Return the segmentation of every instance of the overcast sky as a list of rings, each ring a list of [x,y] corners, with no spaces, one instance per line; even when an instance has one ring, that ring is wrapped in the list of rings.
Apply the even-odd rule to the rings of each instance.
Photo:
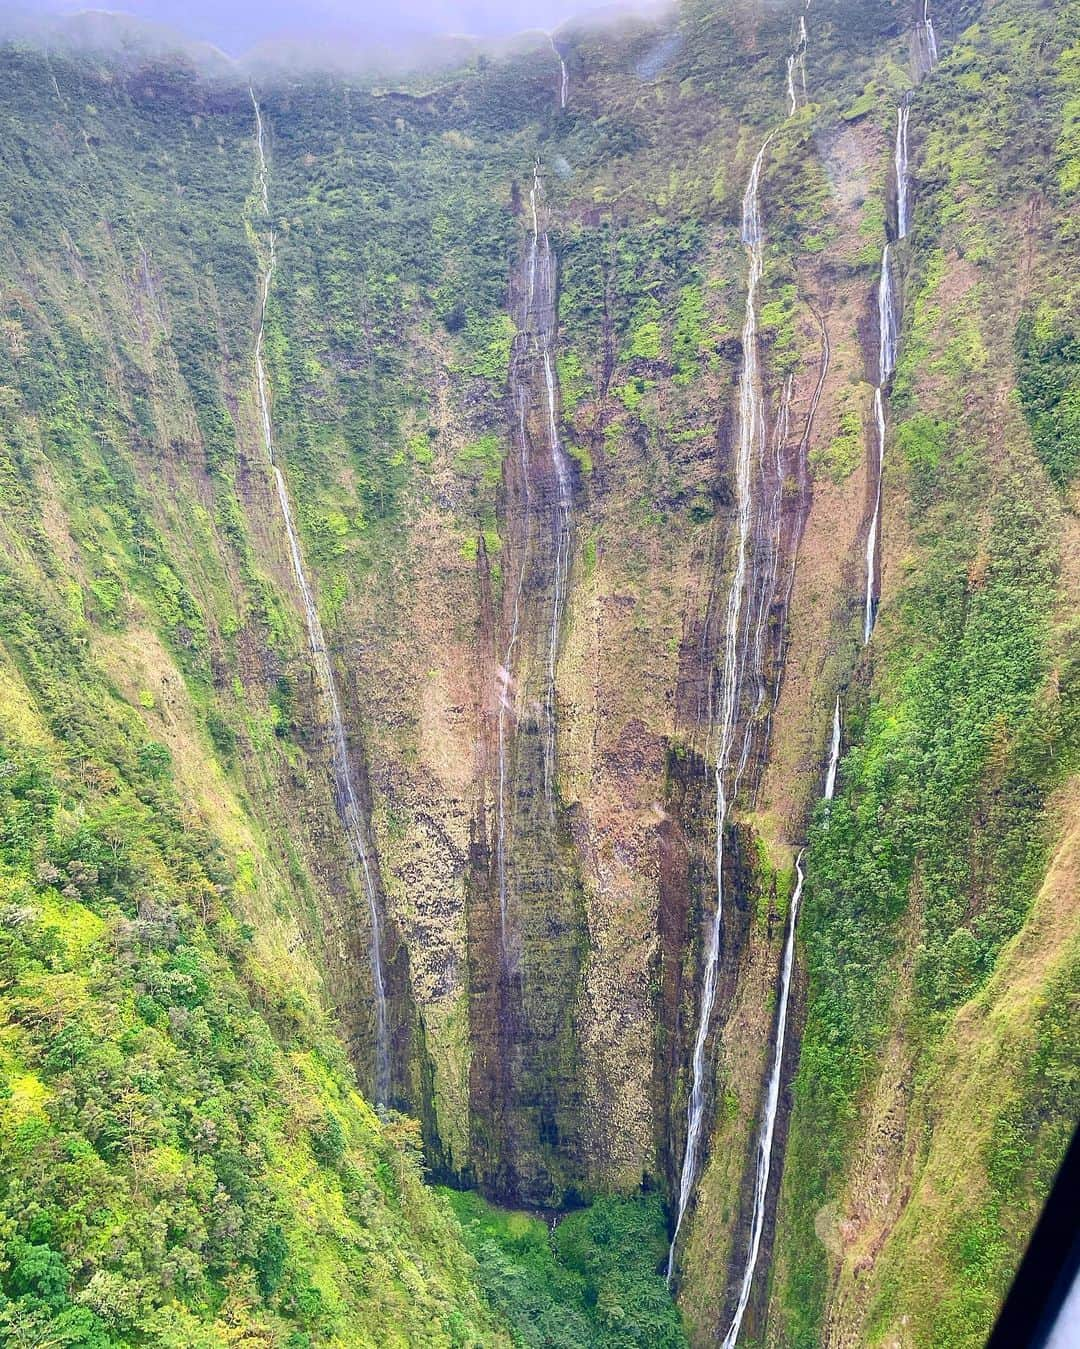
[[[73,13],[93,7],[117,10],[168,25],[189,36],[214,43],[232,55],[239,55],[262,41],[283,37],[325,36],[339,34],[376,41],[404,34],[428,33],[441,34],[508,35],[531,28],[551,29],[572,15],[596,9],[603,0],[122,0],[91,5],[54,0],[24,0],[21,6],[41,13]]]

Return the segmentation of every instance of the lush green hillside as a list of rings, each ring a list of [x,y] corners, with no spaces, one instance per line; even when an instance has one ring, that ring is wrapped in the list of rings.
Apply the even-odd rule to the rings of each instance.
[[[831,0],[775,5],[688,0],[658,25],[576,28],[387,91],[335,76],[241,81],[173,60],[0,51],[0,1233],[0,1326],[14,1345],[713,1344],[730,1325],[754,1225],[755,1165],[797,851],[807,874],[759,1255],[738,1343],[975,1346],[983,1340],[1077,1116],[1076,598],[1079,584],[1080,298],[1076,278],[1080,73],[1074,0],[941,0],[933,6],[940,62],[927,74],[919,5]],[[748,258],[741,234],[746,183],[763,144],[758,199],[763,240],[756,310],[763,436],[748,463],[752,507],[735,634],[747,668],[731,721],[743,768],[721,849],[725,882],[714,1010],[705,1041],[705,1137],[669,1297],[662,1274],[679,1191],[704,968],[716,902],[716,754],[738,541]],[[865,554],[875,495],[879,261],[888,239],[900,313],[898,368],[887,389],[877,625],[864,647]],[[339,754],[257,406],[255,348],[271,233],[275,260],[263,332],[276,463],[325,639],[345,740]],[[895,107],[910,92],[911,232],[896,239]],[[388,1006],[389,1092],[374,1110],[378,980]],[[818,806],[838,693],[844,742],[835,802]],[[339,782],[343,755],[371,854],[359,866]],[[265,125],[267,210],[256,177],[255,96]]]

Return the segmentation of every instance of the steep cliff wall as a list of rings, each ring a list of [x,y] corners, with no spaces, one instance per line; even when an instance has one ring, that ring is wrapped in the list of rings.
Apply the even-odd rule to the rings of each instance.
[[[12,707],[56,697],[26,673],[45,614],[109,685],[89,791],[109,795],[110,724],[161,750],[170,792],[224,850],[231,910],[252,943],[250,996],[288,1050],[285,1026],[330,1015],[366,1094],[418,1117],[432,1172],[506,1203],[561,1210],[604,1192],[660,1191],[679,1230],[672,1277],[694,1342],[721,1341],[739,1313],[739,1343],[931,1343],[939,1319],[965,1345],[984,1335],[1076,1112],[1068,1093],[1067,999],[1074,994],[1072,629],[1075,592],[1076,297],[1064,263],[1075,234],[1077,64],[1066,7],[1033,3],[709,5],[690,0],[661,24],[577,30],[393,93],[320,77],[256,87],[267,176],[260,180],[252,93],[173,64],[108,64],[6,51],[3,276],[4,560],[13,589],[5,645]],[[767,1171],[757,1147],[778,1025],[777,991],[797,854],[805,844],[806,887]],[[884,246],[899,319],[897,368],[881,375],[879,295]],[[296,525],[290,541],[261,423],[254,348],[261,326],[273,451]],[[293,545],[316,607],[345,742],[339,755]],[[829,818],[819,806],[838,694],[845,751]],[[344,761],[374,879],[369,890],[342,810]],[[905,228],[898,213],[898,105],[907,109]],[[982,1100],[958,1181],[948,1174],[973,1100]],[[380,1083],[377,980],[386,988],[388,1078]]]

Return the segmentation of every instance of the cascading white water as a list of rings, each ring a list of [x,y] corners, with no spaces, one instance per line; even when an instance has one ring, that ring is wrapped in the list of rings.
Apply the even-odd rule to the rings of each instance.
[[[375,1066],[375,1096],[377,1105],[386,1104],[390,1090],[390,1058],[388,1010],[382,959],[381,921],[372,859],[365,837],[365,825],[353,779],[338,690],[314,596],[306,572],[285,478],[275,460],[269,387],[264,358],[264,325],[268,298],[277,260],[272,228],[268,232],[268,257],[262,277],[259,322],[255,346],[256,381],[264,446],[270,464],[287,539],[292,569],[304,613],[313,672],[323,700],[331,731],[331,762],[340,819],[354,857],[360,866],[371,923],[371,966],[376,1018]],[[261,111],[253,89],[249,89],[255,115],[259,199],[265,216],[269,214],[269,179]]]
[[[797,917],[805,880],[803,865],[804,849],[796,857],[797,878],[792,897],[782,965],[773,1060],[766,1090],[758,1146],[749,1248],[733,1319],[722,1343],[722,1349],[734,1349],[749,1301],[764,1225],[766,1199],[771,1175],[772,1150],[779,1099],[793,968]],[[840,697],[837,693],[823,799],[829,802],[834,797],[842,735]]]
[[[533,308],[532,332],[543,373],[549,448],[556,479],[556,496],[554,518],[555,549],[552,580],[552,604],[547,655],[547,676],[545,696],[544,789],[549,812],[554,814],[554,790],[556,759],[556,672],[559,640],[567,590],[571,549],[572,519],[572,478],[569,461],[559,435],[557,421],[558,401],[552,352],[555,325],[556,275],[554,256],[547,231],[540,231],[537,200],[542,191],[539,159],[534,170],[534,183],[530,194],[533,224],[533,236],[530,249],[530,303]]]
[[[895,141],[894,160],[897,200],[897,237],[901,240],[907,236],[909,225],[908,179],[908,125],[910,110],[910,105],[906,97],[897,106],[897,123]]]
[[[825,801],[832,801],[835,792],[836,778],[840,751],[842,730],[840,693],[836,695],[830,752],[825,782],[824,797]]]
[[[933,21],[929,13],[928,0],[924,0],[923,7],[923,26],[926,36],[928,54],[931,67],[937,64],[939,57]]]
[[[805,878],[803,867],[804,852],[800,851],[796,858],[797,879],[792,896],[782,966],[773,1061],[767,1086],[758,1146],[750,1242],[734,1316],[722,1343],[722,1349],[734,1349],[749,1300],[764,1226],[765,1204],[771,1174],[772,1150],[779,1099],[793,968],[797,919]],[[824,798],[828,803],[834,797],[842,734],[840,697],[837,693],[824,794]]]
[[[759,445],[758,472],[760,505],[757,515],[753,553],[753,570],[749,591],[753,602],[746,605],[743,641],[751,658],[743,663],[754,680],[753,697],[745,711],[743,741],[735,777],[741,779],[749,760],[759,713],[768,701],[764,742],[768,743],[772,714],[771,690],[766,675],[767,638],[780,561],[785,476],[782,456],[789,437],[791,405],[794,389],[794,377],[789,374],[784,383],[772,438],[771,451],[767,462],[763,436]]]
[[[773,136],[769,133],[755,157],[743,197],[742,240],[748,255],[748,282],[742,338],[743,366],[739,383],[739,439],[736,463],[736,553],[726,615],[719,728],[715,767],[716,833],[715,838],[716,906],[709,933],[697,1031],[692,1058],[692,1083],[688,1106],[688,1132],[681,1173],[676,1223],[669,1252],[667,1275],[669,1283],[673,1275],[677,1242],[697,1177],[706,1103],[705,1048],[716,996],[723,911],[723,840],[729,809],[738,787],[738,780],[727,781],[734,743],[745,649],[739,639],[747,571],[747,551],[752,525],[751,473],[755,452],[761,454],[765,430],[759,372],[756,302],[763,269],[763,255],[759,200],[759,183],[763,162]]]
[[[559,62],[560,68],[560,109],[565,109],[567,105],[569,88],[567,67],[564,58],[556,46],[553,35],[549,35],[549,41],[553,52]]]
[[[874,584],[876,575],[886,430],[884,400],[886,387],[895,367],[898,332],[898,318],[890,265],[890,244],[883,249],[878,290],[878,319],[879,341],[878,383],[875,389],[874,405],[877,451],[876,481],[874,507],[866,547],[866,589],[864,619],[864,644],[869,642],[875,619]]]
[[[515,396],[518,414],[517,433],[524,498],[524,535],[521,562],[516,584],[506,651],[499,675],[498,748],[496,854],[500,909],[500,938],[504,965],[508,968],[512,964],[509,944],[507,851],[508,847],[507,816],[507,792],[509,772],[507,719],[514,711],[515,684],[513,675],[515,654],[520,634],[521,603],[524,591],[531,539],[531,490],[529,480],[529,450],[526,423],[527,408],[524,388],[518,386]]]
[[[496,865],[500,905],[500,934],[504,966],[509,970],[515,962],[509,912],[509,852],[510,719],[515,716],[516,685],[514,667],[520,636],[521,613],[532,546],[533,512],[532,469],[527,425],[531,369],[542,371],[546,429],[555,482],[551,584],[551,613],[547,631],[543,709],[543,776],[545,800],[552,819],[555,813],[556,707],[556,677],[559,639],[567,592],[572,540],[572,477],[569,462],[558,432],[558,395],[552,349],[555,326],[556,266],[547,231],[541,229],[540,200],[542,196],[541,165],[537,158],[529,200],[532,231],[526,248],[523,303],[512,351],[511,384],[517,416],[517,436],[524,496],[524,540],[510,617],[506,651],[498,676]]]
[[[895,289],[893,285],[890,266],[891,245],[886,245],[883,251],[878,293],[879,317],[879,387],[886,385],[895,368],[899,328]]]
[[[797,100],[795,88],[795,71],[798,66],[803,97],[807,95],[806,54],[808,35],[805,14],[809,9],[810,5],[808,0],[804,12],[798,18],[798,33],[795,48],[787,57],[786,72],[786,89],[788,100],[788,116],[793,116],[797,108]]]
[[[886,244],[883,251],[878,290],[879,368],[873,403],[877,451],[877,465],[873,513],[866,546],[866,589],[864,615],[864,644],[869,642],[875,620],[874,587],[879,543],[882,478],[886,431],[885,406],[885,389],[895,368],[898,333],[897,303],[889,266],[890,245]],[[897,211],[897,240],[905,239],[910,229],[910,194],[908,156],[908,138],[910,107],[909,95],[905,95],[898,106],[894,150],[894,165]],[[924,0],[921,20],[917,27],[925,36],[929,70],[938,62],[938,52],[932,21],[929,14],[928,0]],[[919,75],[927,72],[920,68]]]
[[[763,661],[764,629],[769,613],[764,587],[757,586],[759,603],[755,617],[744,604],[747,585],[747,552],[753,525],[752,471],[755,455],[760,466],[765,463],[766,423],[757,338],[757,295],[764,267],[759,191],[762,166],[774,133],[770,131],[756,155],[743,196],[741,237],[748,256],[747,292],[742,339],[743,363],[739,381],[739,439],[735,476],[737,521],[735,567],[728,596],[724,641],[719,725],[714,772],[716,821],[715,846],[716,906],[709,932],[699,1014],[693,1052],[691,1090],[687,1106],[687,1139],[682,1163],[675,1226],[669,1250],[667,1281],[673,1279],[678,1239],[696,1183],[703,1137],[706,1099],[705,1049],[716,998],[723,916],[724,877],[723,860],[725,827],[751,749],[753,720],[764,698]],[[758,684],[753,713],[747,719],[741,751],[734,763],[732,757],[749,652],[756,655]],[[767,528],[771,538],[768,593],[772,592],[779,555],[780,495],[784,475],[776,473],[777,497],[770,504]],[[805,18],[801,16],[797,48],[787,61],[788,118],[797,108],[793,77],[795,62],[804,55],[807,38]],[[778,418],[777,464],[787,432],[791,388],[787,385]],[[819,399],[823,375],[814,399]]]
[[[788,925],[783,958],[773,1061],[767,1086],[758,1146],[750,1243],[733,1320],[722,1342],[722,1349],[732,1349],[737,1340],[748,1303],[759,1252],[765,1217],[765,1203],[771,1170],[772,1149],[779,1099],[794,958],[796,924],[805,878],[802,863],[804,854],[800,851],[795,860],[797,879],[791,899]]]

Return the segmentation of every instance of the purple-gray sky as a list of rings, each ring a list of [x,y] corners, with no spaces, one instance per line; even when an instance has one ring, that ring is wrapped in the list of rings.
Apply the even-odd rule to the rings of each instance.
[[[463,33],[484,36],[503,36],[533,28],[551,29],[569,17],[601,7],[604,0],[111,0],[99,6],[61,0],[23,0],[22,8],[42,14],[72,14],[86,9],[105,8],[164,24],[190,37],[210,42],[236,56],[269,39],[339,36],[377,42],[409,35]]]

